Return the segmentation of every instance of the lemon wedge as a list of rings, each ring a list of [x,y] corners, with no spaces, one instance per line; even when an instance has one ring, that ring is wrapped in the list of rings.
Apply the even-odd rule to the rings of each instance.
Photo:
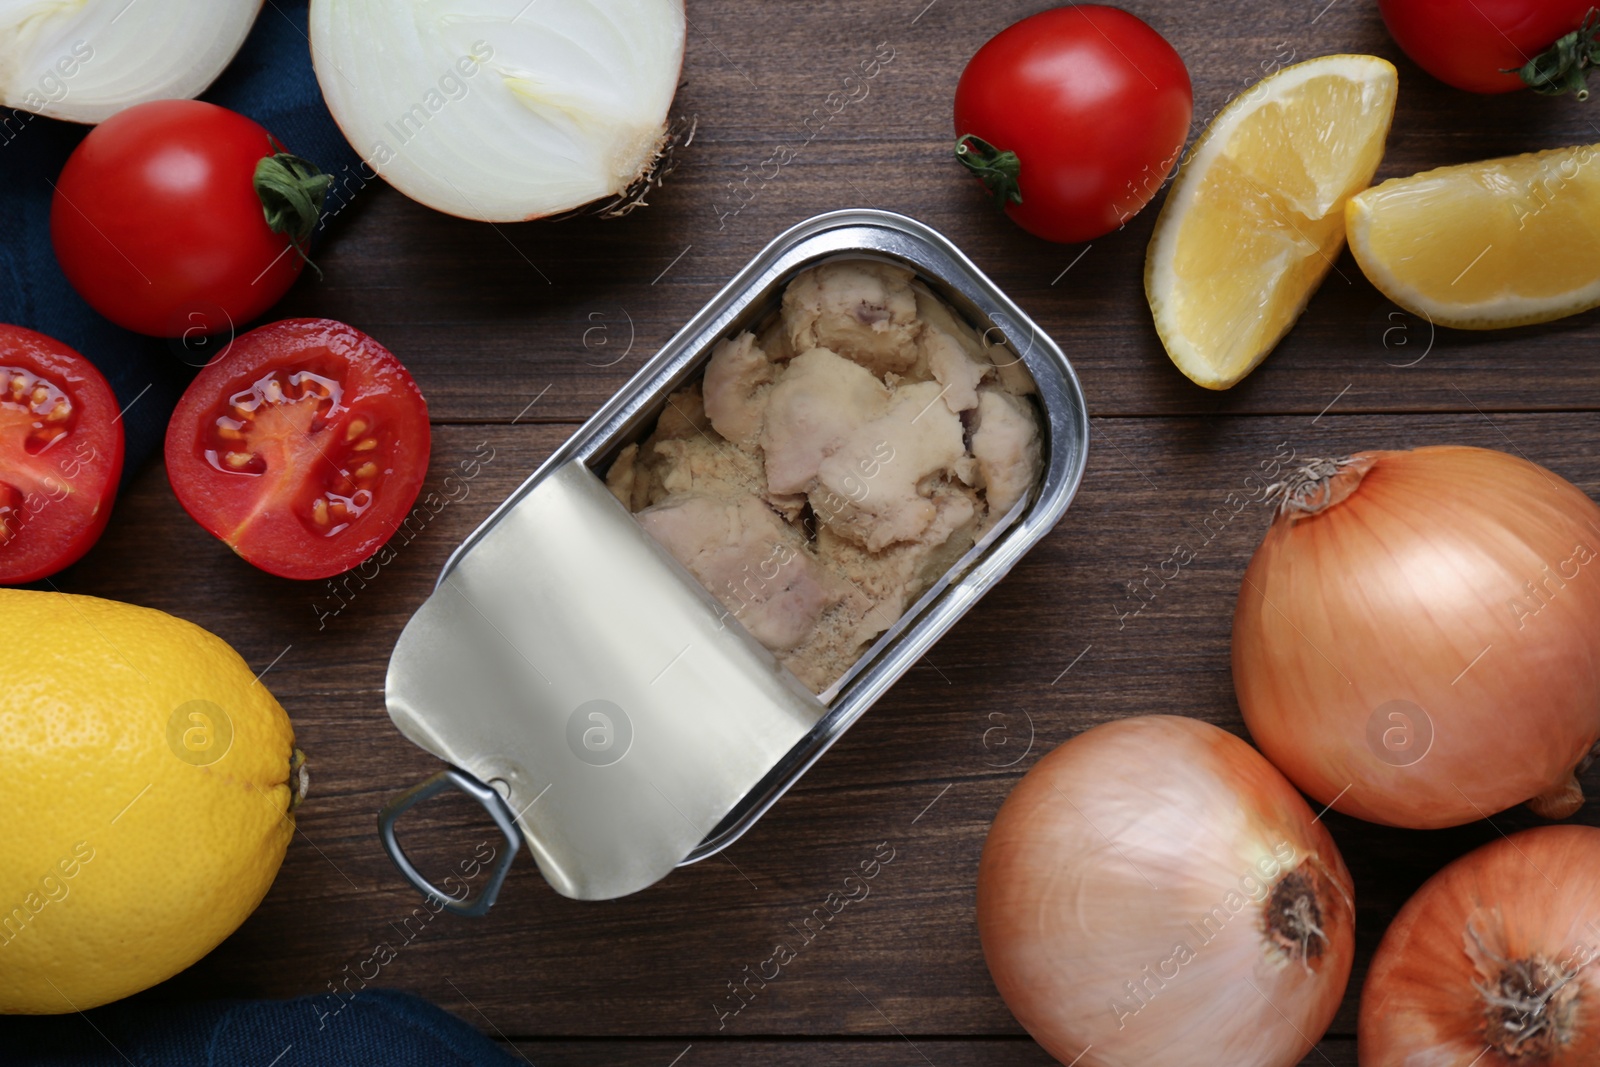
[[[1437,324],[1465,329],[1491,329],[1546,321],[1600,306],[1600,261],[1593,252],[1600,239],[1600,145],[1585,145],[1443,168],[1385,182],[1354,197],[1346,207],[1352,253],[1368,279],[1394,303]]]
[[[1162,208],[1147,254],[1145,285],[1158,333],[1176,367],[1197,384],[1216,390],[1231,387],[1257,366],[1292,326],[1340,252],[1345,236],[1345,202],[1370,182],[1381,159],[1396,100],[1397,74],[1390,62],[1368,55],[1331,55],[1284,68],[1253,86],[1225,107],[1191,149]]]

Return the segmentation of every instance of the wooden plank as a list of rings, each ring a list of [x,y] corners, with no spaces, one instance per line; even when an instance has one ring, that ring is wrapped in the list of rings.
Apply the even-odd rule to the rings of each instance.
[[[232,939],[156,995],[295,995],[356,988],[381,942],[402,946],[375,982],[411,989],[516,1036],[773,1035],[873,1034],[884,1028],[879,1009],[908,1035],[1014,1035],[1020,1032],[990,985],[973,925],[974,876],[988,822],[1017,778],[1044,751],[1092,724],[1127,715],[1160,712],[1197,716],[1242,733],[1228,672],[1229,625],[1240,572],[1267,522],[1255,504],[1230,517],[1229,494],[1248,494],[1247,477],[1286,441],[1300,456],[1448,441],[1518,449],[1592,493],[1600,492],[1600,457],[1591,449],[1600,413],[1097,420],[1083,492],[1060,526],[733,848],[622,901],[583,904],[556,897],[525,857],[516,864],[498,907],[486,920],[431,919],[379,849],[373,819],[382,802],[437,766],[390,727],[382,706],[383,675],[391,645],[452,547],[567,434],[569,426],[439,426],[428,490],[445,492],[445,475],[476,454],[493,457],[366,588],[351,586],[341,612],[325,585],[284,581],[256,572],[198,529],[179,509],[158,468],[145,472],[118,507],[104,540],[61,586],[159,607],[199,622],[234,644],[289,710],[312,763],[313,788],[287,861],[265,903]],[[1486,823],[1435,834],[1387,830],[1328,815],[1359,888],[1358,968],[1333,1032],[1353,1034],[1358,983],[1387,918],[1433,869],[1498,833]],[[727,1017],[727,986],[770,955],[881,844],[895,854],[866,897],[839,914],[747,1008]],[[436,877],[469,859],[493,831],[480,813],[453,799],[416,814],[405,840]],[[1179,539],[1196,544],[1195,560],[1140,613],[1129,616],[1124,585],[1161,562]],[[1536,821],[1516,811],[1494,820],[1507,833]],[[1196,530],[1220,508],[1209,542]],[[1600,807],[1591,801],[1581,818],[1600,823]]]
[[[758,1062],[771,1067],[812,1067],[815,1063],[849,1064],[855,1067],[924,1067],[925,1063],[946,1067],[1048,1067],[1057,1063],[1031,1040],[915,1040],[892,1036],[870,1041],[858,1038],[803,1041],[750,1041],[698,1038],[691,1043],[664,1041],[601,1041],[579,1042],[517,1041],[510,1046],[531,1062],[546,1067],[730,1067]],[[1302,1061],[1302,1067],[1356,1067],[1355,1041],[1351,1039],[1330,1039],[1324,1041]]]
[[[917,0],[873,5],[834,0],[770,9],[736,0],[694,0],[679,112],[699,117],[697,138],[652,206],[625,219],[489,227],[431,213],[379,184],[355,191],[319,261],[327,280],[304,279],[277,312],[340,318],[373,332],[412,368],[438,422],[428,490],[450,501],[423,514],[389,566],[326,583],[293,583],[255,571],[189,521],[154,467],[119,502],[102,544],[60,580],[62,588],[165,608],[230,640],[290,711],[312,762],[313,788],[286,863],[265,902],[232,939],[149,998],[323,994],[330,1013],[371,973],[378,944],[397,948],[371,981],[421,992],[542,1064],[1047,1064],[993,990],[973,926],[974,874],[988,824],[1011,787],[1043,752],[1092,724],[1161,711],[1201,717],[1242,734],[1228,669],[1229,626],[1239,575],[1267,521],[1247,478],[1285,443],[1300,456],[1454,441],[1520,452],[1600,494],[1600,389],[1591,368],[1600,314],[1487,335],[1433,330],[1384,301],[1346,255],[1279,352],[1235,391],[1214,395],[1190,385],[1169,365],[1150,324],[1139,281],[1155,207],[1090,247],[1047,245],[1000,219],[949,155],[951,95],[961,67],[983,39],[1041,6],[1036,0]],[[388,652],[453,546],[781,229],[821,211],[859,204],[905,211],[945,232],[1067,348],[1095,417],[1088,474],[1077,503],[1054,532],[733,848],[627,900],[584,905],[557,897],[523,856],[488,919],[432,918],[377,846],[374,814],[386,799],[439,766],[392,729],[382,706]],[[1402,99],[1380,176],[1597,138],[1585,111],[1572,100],[1466,96],[1437,84],[1396,53],[1371,3],[1225,0],[1211,4],[1148,3],[1136,9],[1185,56],[1195,83],[1196,133],[1216,110],[1272,66],[1332,52],[1370,51],[1398,62]],[[1331,1034],[1305,1063],[1352,1066],[1358,990],[1383,927],[1410,892],[1448,859],[1537,820],[1522,811],[1437,834],[1390,830],[1327,815],[1358,885],[1357,968]],[[482,814],[454,797],[413,814],[404,839],[436,878],[498,843]],[[894,852],[865,897],[807,936],[806,917],[882,846]],[[790,965],[735,1014],[726,991],[786,938],[803,943]],[[1126,592],[1182,542],[1196,555],[1143,609]],[[865,87],[865,96],[829,115],[828,94]],[[894,53],[870,79],[862,66],[883,44]],[[771,164],[779,144],[795,150],[792,162]],[[1600,824],[1594,801],[1579,819]]]
[[[1191,385],[1169,363],[1152,328],[1140,281],[1155,207],[1088,247],[1043,243],[998,217],[950,154],[950,101],[959,71],[981,41],[1040,5],[1029,0],[977,5],[950,0],[870,6],[839,1],[786,6],[781,19],[735,0],[696,0],[679,111],[699,118],[699,131],[666,188],[629,218],[489,227],[429,212],[378,183],[353,194],[321,259],[326,281],[303,280],[279,311],[342,318],[374,333],[412,368],[441,421],[575,420],[587,416],[769,240],[789,225],[822,211],[861,204],[909,213],[944,231],[1062,343],[1077,367],[1096,415],[1318,412],[1335,400],[1344,411],[1565,410],[1600,407],[1591,355],[1600,339],[1600,312],[1546,325],[1484,334],[1438,329],[1397,309],[1368,284],[1347,252],[1298,325],[1263,367],[1233,391],[1216,395]],[[1147,4],[1139,10],[1185,56],[1195,85],[1195,134],[1230,97],[1276,66],[1335,51],[1369,51],[1398,62],[1402,93],[1381,178],[1502,154],[1600,139],[1581,104],[1523,94],[1475,98],[1438,84],[1397,53],[1372,4],[1328,2],[1287,5],[1231,0],[1222,4]],[[895,57],[868,79],[862,69],[882,43]],[[826,100],[836,89],[859,97],[833,116]]]

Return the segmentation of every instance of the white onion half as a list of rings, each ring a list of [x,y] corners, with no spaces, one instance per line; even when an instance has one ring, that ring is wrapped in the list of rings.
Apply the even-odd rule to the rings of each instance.
[[[74,122],[97,123],[128,106],[153,100],[194,98],[208,87],[238,52],[262,7],[260,0],[0,0],[0,90],[5,106]]]
[[[681,0],[313,0],[309,14],[313,59],[324,98],[346,137],[368,166],[409,197],[438,210],[465,218],[508,222],[548,216],[621,194],[649,173],[667,139],[667,116],[680,75],[686,22]]]

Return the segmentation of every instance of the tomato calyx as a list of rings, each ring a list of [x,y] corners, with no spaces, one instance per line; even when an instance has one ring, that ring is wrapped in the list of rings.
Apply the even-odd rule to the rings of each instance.
[[[333,179],[311,162],[290,153],[269,137],[269,144],[274,150],[273,154],[263,157],[256,165],[253,177],[254,190],[261,201],[266,221],[271,231],[286,235],[302,260],[322,277],[322,272],[305,253],[320,216],[325,195]]]
[[[1591,8],[1582,25],[1559,39],[1547,49],[1519,68],[1506,69],[1501,73],[1516,73],[1536,94],[1557,97],[1571,91],[1580,102],[1587,100],[1590,94],[1586,81],[1586,70],[1600,63],[1600,44],[1595,40],[1600,28],[1600,13]]]
[[[1019,157],[1012,151],[1001,150],[974,135],[964,134],[957,138],[954,149],[957,160],[978,178],[992,195],[997,208],[1003,212],[1008,204],[1021,204],[1023,200],[1019,184],[1021,166]]]

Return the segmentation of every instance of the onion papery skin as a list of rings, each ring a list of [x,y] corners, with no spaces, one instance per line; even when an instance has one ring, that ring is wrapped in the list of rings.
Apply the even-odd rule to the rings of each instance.
[[[262,0],[150,0],[52,4],[43,0],[8,0],[0,4],[0,96],[5,106],[73,122],[95,124],[128,107],[157,99],[191,99],[203,92],[227,66],[242,45],[262,7]]]
[[[1493,450],[1448,446],[1358,454],[1330,486],[1334,502],[1315,514],[1279,513],[1247,568],[1234,619],[1232,651],[1235,691],[1251,735],[1268,758],[1314,800],[1368,821],[1409,828],[1440,828],[1472,822],[1528,800],[1547,817],[1569,816],[1583,800],[1573,776],[1600,735],[1600,508],[1572,484],[1531,462]]]
[[[1600,828],[1570,825],[1538,827],[1495,841],[1460,858],[1431,878],[1402,908],[1381,941],[1363,989],[1358,1026],[1358,1057],[1363,1067],[1592,1067],[1600,1061],[1600,885]],[[1521,974],[1541,974],[1546,981],[1532,989],[1536,1006],[1530,1013],[1489,1003],[1484,988],[1502,998],[1507,987],[1522,994]],[[1512,1039],[1507,1023],[1515,1030],[1541,1032],[1518,1044]]]
[[[680,77],[687,27],[682,0],[437,0],[311,0],[309,26],[314,66],[326,103],[349,143],[363,159],[362,178],[380,175],[403,194],[440,212],[479,221],[512,222],[551,216],[621,195],[648,178],[668,143],[668,114]]]
[[[1081,1067],[1168,1067],[1221,1064],[1231,1067],[1293,1067],[1323,1034],[1339,1005],[1352,965],[1354,912],[1352,881],[1332,839],[1294,788],[1249,744],[1213,725],[1176,716],[1148,716],[1110,722],[1076,736],[1045,756],[1013,790],[993,822],[980,863],[977,891],[979,931],[991,976],[1017,1019],[1054,1058]],[[1268,914],[1298,886],[1323,935],[1311,938],[1309,954],[1287,948],[1269,932]]]

